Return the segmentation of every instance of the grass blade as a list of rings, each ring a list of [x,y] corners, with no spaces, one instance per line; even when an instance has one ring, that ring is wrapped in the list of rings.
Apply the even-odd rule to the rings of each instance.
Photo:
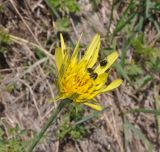
[[[158,94],[158,87],[155,86],[154,89],[154,95],[155,101],[156,109],[160,111],[160,96]],[[157,113],[156,117],[157,119],[158,131],[160,134],[160,114],[158,115]]]
[[[44,0],[47,5],[51,10],[54,15],[58,18],[60,18],[59,14],[57,12],[52,5],[51,0]]]
[[[136,137],[138,137],[144,144],[148,152],[152,152],[153,146],[152,145],[145,136],[140,129],[137,128],[128,121],[126,117],[125,118],[124,129],[127,129],[124,131],[125,137],[128,137],[129,131],[130,129],[135,136]],[[128,144],[128,138],[125,139],[127,145],[124,146],[127,146]],[[127,149],[126,150],[127,152]]]
[[[151,114],[160,115],[160,109],[156,110],[152,110],[141,108],[139,109],[132,109],[127,112],[128,113],[147,113]]]
[[[132,12],[132,13],[128,18],[129,11],[135,7],[134,5],[134,1],[132,0],[131,1],[126,9],[123,13],[123,14],[117,24],[113,33],[113,37],[124,28],[127,24],[128,23],[134,18],[137,13],[136,12]]]
[[[131,83],[130,79],[124,69],[121,64],[114,64],[114,66],[120,75],[129,82]]]

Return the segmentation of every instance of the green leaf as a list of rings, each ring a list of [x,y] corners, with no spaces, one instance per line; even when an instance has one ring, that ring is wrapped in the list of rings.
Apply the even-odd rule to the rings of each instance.
[[[127,112],[128,113],[146,113],[151,114],[160,115],[160,109],[156,110],[144,109],[145,108],[140,108],[138,109],[132,109]]]
[[[143,54],[144,50],[143,39],[143,34],[139,34],[138,36],[134,37],[131,41],[131,45],[136,51],[136,53],[141,54]]]
[[[41,59],[47,56],[38,48],[34,48],[33,51],[34,51],[37,58],[37,59]]]
[[[131,64],[127,66],[126,66],[125,70],[126,68],[126,73],[130,76],[135,76],[143,74],[144,72],[142,68],[136,64]]]
[[[155,103],[156,107],[155,105],[157,112],[159,110],[160,112],[160,98],[158,90],[158,86],[154,86],[154,90],[152,91],[154,91],[154,95]],[[156,114],[157,121],[158,129],[158,133],[160,133],[160,113],[158,114]]]
[[[150,60],[145,62],[146,67],[150,70],[150,71],[159,73],[160,69],[160,57],[152,57]]]
[[[92,119],[97,117],[105,111],[110,109],[110,107],[105,108],[104,110],[100,111],[95,111],[94,113],[87,116],[83,117],[83,119],[81,119],[81,120],[76,122],[75,125],[77,125],[85,122]]]
[[[69,18],[64,18],[62,19],[58,19],[55,23],[56,30],[59,32],[70,32],[70,25],[69,27],[70,23],[68,19]]]
[[[65,4],[68,9],[69,12],[74,13],[78,11],[79,11],[79,7],[76,1],[74,0],[64,0]]]
[[[145,0],[145,14],[146,18],[147,18],[151,17],[152,13],[153,12],[151,12],[153,8],[154,10],[156,6],[154,5],[156,5],[155,2],[154,2],[150,0]]]
[[[135,4],[133,0],[131,0],[126,9],[123,13],[123,14],[120,18],[117,24],[113,33],[113,37],[114,36],[124,28],[136,15],[137,13],[133,11],[132,12],[131,14],[129,13],[130,11],[135,9]]]
[[[58,18],[60,18],[60,17],[56,9],[54,8],[59,8],[61,3],[61,1],[59,0],[44,0],[47,5],[51,10],[54,15]]]
[[[131,20],[135,17],[136,13],[132,13],[128,18],[129,19],[123,20],[125,19],[121,19],[118,23],[114,31],[113,35],[115,35],[123,29]]]
[[[123,67],[122,68],[121,64],[116,64],[115,62],[114,66],[119,74],[125,79],[129,82],[131,83],[131,81]]]
[[[12,44],[11,38],[10,37],[6,30],[0,27],[0,52],[3,53],[7,51],[8,51],[8,46]]]

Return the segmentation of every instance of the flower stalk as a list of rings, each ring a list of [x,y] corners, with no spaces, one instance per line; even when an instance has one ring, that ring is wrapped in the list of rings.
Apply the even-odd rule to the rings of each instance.
[[[62,99],[64,100],[60,101],[60,103],[56,109],[55,109],[50,117],[41,130],[35,137],[32,141],[28,148],[28,152],[32,152],[35,147],[43,136],[45,132],[46,132],[50,125],[54,123],[56,120],[59,113],[67,104],[71,102],[71,100],[69,99]]]

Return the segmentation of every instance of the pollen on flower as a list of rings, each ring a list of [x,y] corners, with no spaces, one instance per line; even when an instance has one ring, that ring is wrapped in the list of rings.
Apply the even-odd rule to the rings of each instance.
[[[92,79],[92,78],[88,72],[84,67],[81,69],[80,70],[78,63],[77,65],[73,65],[75,66],[71,69],[73,70],[67,69],[66,71],[62,78],[61,83],[61,92],[62,90],[63,94],[70,95],[75,94],[75,93],[79,95],[82,95],[89,92],[89,91],[94,85],[94,79]],[[79,69],[78,71],[76,70]]]

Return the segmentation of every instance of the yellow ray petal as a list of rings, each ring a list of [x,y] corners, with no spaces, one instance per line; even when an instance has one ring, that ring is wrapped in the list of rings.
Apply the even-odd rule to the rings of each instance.
[[[62,34],[60,34],[61,46],[61,48],[56,48],[55,53],[55,59],[58,71],[59,71],[64,59],[64,50],[66,49],[64,41]]]
[[[117,79],[113,81],[102,91],[103,93],[114,89],[120,86],[123,81],[121,80],[123,79]]]
[[[103,73],[99,75],[98,76],[96,80],[95,79],[95,84],[98,84],[105,83],[107,78],[108,78],[109,73]]]
[[[89,107],[98,111],[101,111],[103,108],[99,105],[88,103],[87,102],[85,103],[84,104]]]
[[[61,44],[62,54],[64,58],[64,51],[66,50],[65,43],[63,37],[63,35],[61,33],[60,36]]]
[[[82,34],[81,34],[79,39],[73,52],[71,59],[77,59],[78,52],[81,38],[82,38]]]
[[[62,49],[60,48],[56,48],[55,53],[55,60],[57,67],[58,71],[59,71],[61,66],[63,62],[63,60]]]
[[[100,46],[100,41],[98,39],[98,41],[95,51],[94,51],[92,56],[89,61],[88,66],[88,68],[90,68],[94,66],[97,60]]]
[[[89,45],[87,49],[83,58],[81,59],[83,60],[87,60],[88,62],[94,53],[97,47],[97,46],[100,42],[100,35],[98,34],[96,34]]]
[[[115,61],[118,57],[118,51],[117,53],[116,51],[112,53],[107,57],[106,61],[107,59],[107,65],[103,66],[98,65],[96,69],[95,68],[95,72],[98,72],[96,73],[101,74],[105,72]]]

